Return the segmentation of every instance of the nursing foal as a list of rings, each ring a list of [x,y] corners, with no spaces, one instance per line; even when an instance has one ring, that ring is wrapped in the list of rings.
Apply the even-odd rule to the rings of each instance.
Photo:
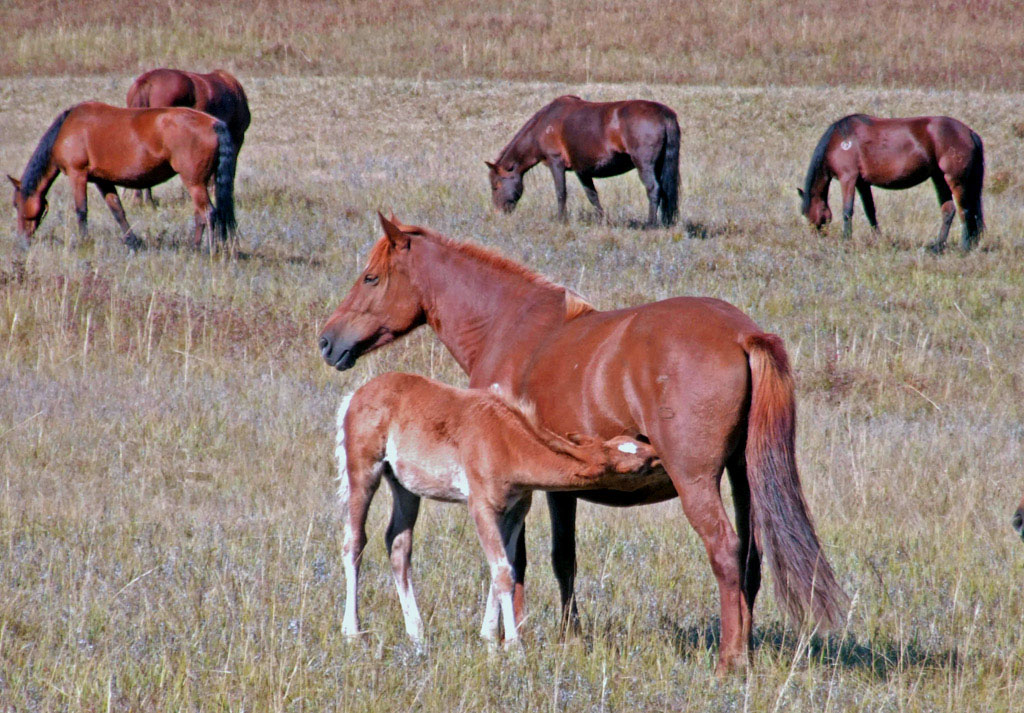
[[[347,584],[342,633],[351,636],[358,635],[357,593],[358,571],[366,541],[365,522],[370,503],[382,476],[392,488],[393,504],[386,542],[408,634],[416,643],[423,639],[423,625],[415,599],[410,572],[413,529],[422,497],[449,502],[467,502],[490,568],[491,580],[481,632],[483,639],[498,640],[500,615],[507,644],[518,639],[513,597],[513,575],[507,551],[516,544],[530,506],[532,489],[567,490],[613,487],[626,490],[647,485],[657,456],[650,445],[622,436],[607,441],[588,437],[564,438],[539,426],[529,409],[514,404],[495,391],[457,389],[417,375],[392,373],[377,377],[344,399],[338,411],[337,456],[339,468],[339,499],[345,516],[344,564]]]

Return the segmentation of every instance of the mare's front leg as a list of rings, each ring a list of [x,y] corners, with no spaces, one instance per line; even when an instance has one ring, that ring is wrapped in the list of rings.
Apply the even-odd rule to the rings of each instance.
[[[122,232],[124,244],[133,250],[138,249],[142,245],[142,241],[134,234],[127,222],[123,206],[119,198],[114,184],[106,181],[95,181],[97,188],[103,197]]]
[[[566,168],[560,159],[552,159],[547,162],[553,178],[558,206],[558,220],[563,221],[567,220],[566,207],[566,202],[567,198],[565,176]]]
[[[411,562],[413,531],[418,515],[420,497],[411,493],[392,476],[387,479],[392,491],[392,514],[385,539],[408,636],[417,644],[421,644],[424,636],[423,622],[416,602],[411,573]]]
[[[575,530],[577,503],[577,497],[567,492],[548,492],[547,499],[551,523],[552,547],[551,552],[551,564],[560,589],[561,607],[561,616],[559,630],[560,638],[566,634],[579,635],[582,630],[576,600],[574,594],[574,583],[576,571],[576,545]]]
[[[71,185],[77,220],[79,236],[84,237],[88,234],[87,221],[87,192],[88,174],[84,171],[69,171],[67,175]]]
[[[879,228],[877,223],[875,207],[871,190],[870,184],[863,180],[859,180],[856,185],[857,190],[860,196],[867,220],[871,228],[877,232]]]
[[[857,177],[855,176],[845,176],[840,179],[843,203],[843,238],[847,240],[852,239],[852,219],[853,215],[855,194],[857,182]]]
[[[522,499],[506,512],[503,517],[500,525],[507,558],[513,567],[513,606],[515,614],[515,623],[517,628],[522,625],[525,615],[525,584],[526,556],[525,533],[524,521],[532,502],[532,492],[527,492]]]
[[[590,174],[577,173],[577,176],[583,188],[587,198],[596,209],[599,221],[605,222],[605,212],[599,200],[598,193],[594,184],[593,178]]]

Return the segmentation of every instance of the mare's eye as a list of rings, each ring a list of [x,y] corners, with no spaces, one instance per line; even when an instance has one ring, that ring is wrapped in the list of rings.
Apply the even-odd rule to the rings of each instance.
[[[366,274],[364,278],[364,283],[370,285],[377,285],[379,282],[379,276],[372,274]]]

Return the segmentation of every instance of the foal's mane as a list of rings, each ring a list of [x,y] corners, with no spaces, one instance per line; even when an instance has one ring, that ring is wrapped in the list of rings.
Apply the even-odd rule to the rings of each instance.
[[[36,190],[49,165],[53,148],[60,130],[69,113],[74,107],[62,111],[43,135],[28,162],[21,178],[21,194],[23,198],[29,198]]]
[[[838,131],[843,137],[848,135],[854,122],[870,122],[870,117],[863,114],[852,114],[839,119],[828,127],[822,135],[817,144],[812,155],[806,176],[803,191],[802,210],[805,214],[809,211],[813,187],[818,178],[824,173],[827,148],[833,136]]]
[[[573,290],[557,283],[494,251],[473,243],[455,241],[437,232],[425,227],[401,224],[396,222],[395,225],[404,233],[421,237],[455,251],[479,264],[490,267],[518,278],[542,288],[561,291],[564,295],[565,305],[565,317],[567,321],[596,310],[590,302]],[[383,276],[388,274],[391,267],[392,251],[390,241],[384,236],[372,247],[368,260],[367,269]]]
[[[547,428],[541,424],[533,402],[527,399],[515,396],[505,388],[496,383],[491,385],[488,391],[506,406],[522,423],[529,430],[550,449],[560,454],[584,461],[580,445],[561,435]]]

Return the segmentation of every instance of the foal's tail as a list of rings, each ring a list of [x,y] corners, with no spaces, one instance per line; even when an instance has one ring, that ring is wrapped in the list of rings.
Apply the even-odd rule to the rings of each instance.
[[[665,141],[662,152],[659,178],[660,211],[662,224],[666,226],[673,224],[676,218],[678,199],[680,131],[678,121],[674,115],[666,118],[665,135]]]
[[[799,625],[809,612],[823,628],[835,628],[842,620],[848,601],[821,549],[802,491],[795,461],[795,408],[794,389],[786,352],[780,337],[764,333],[747,336],[742,345],[748,355],[752,381],[752,391],[745,456],[753,503],[751,518],[758,542],[772,571],[776,598],[781,608]]]
[[[347,509],[349,500],[350,486],[348,475],[348,467],[346,445],[345,419],[355,392],[350,392],[343,397],[338,409],[336,421],[337,428],[335,453],[338,471],[338,485],[337,494],[342,515]]]
[[[214,130],[217,136],[217,162],[215,172],[215,208],[213,214],[213,224],[218,233],[221,240],[226,240],[229,234],[234,232],[236,225],[234,210],[233,187],[236,165],[236,151],[228,127],[224,122],[217,120],[214,124]]]
[[[982,140],[979,135],[972,130],[970,134],[973,145],[968,180],[967,190],[965,194],[963,210],[966,236],[971,245],[977,241],[980,234],[985,229],[982,206],[982,192],[984,177],[984,154]]]

